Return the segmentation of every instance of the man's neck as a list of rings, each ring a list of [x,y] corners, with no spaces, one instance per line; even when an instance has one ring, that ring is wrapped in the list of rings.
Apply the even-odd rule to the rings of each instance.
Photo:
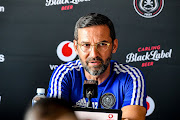
[[[86,70],[84,70],[85,72],[85,77],[88,79],[86,80],[91,80],[89,79],[98,81],[98,86],[100,84],[107,79],[110,74],[110,63],[109,65],[105,72],[98,76],[94,76],[89,74]]]

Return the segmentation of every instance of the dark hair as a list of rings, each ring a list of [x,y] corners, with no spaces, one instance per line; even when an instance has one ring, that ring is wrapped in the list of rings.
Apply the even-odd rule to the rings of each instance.
[[[115,38],[116,38],[114,26],[112,22],[108,17],[101,14],[95,13],[91,13],[89,14],[88,14],[80,18],[76,23],[74,33],[74,39],[77,40],[78,40],[78,28],[83,28],[92,26],[101,25],[107,25],[109,27],[110,31],[110,36],[112,39],[113,42]]]
[[[73,110],[69,103],[62,99],[52,98],[45,98],[38,100],[31,109],[33,111],[38,115],[37,118],[41,119],[45,118],[49,120],[54,120],[62,116],[67,114],[71,114],[73,117],[74,118],[77,120],[77,119]]]

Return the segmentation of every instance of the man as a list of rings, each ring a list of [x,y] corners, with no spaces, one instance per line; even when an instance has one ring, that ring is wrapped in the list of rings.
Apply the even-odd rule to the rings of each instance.
[[[48,93],[47,97],[54,97],[63,98],[70,102],[73,105],[86,106],[87,100],[83,98],[83,85],[84,81],[92,79],[98,81],[98,98],[92,98],[92,104],[94,108],[117,109],[122,109],[122,118],[137,120],[145,119],[146,109],[146,98],[145,83],[144,78],[141,72],[137,68],[126,65],[120,64],[115,61],[111,60],[112,53],[116,52],[118,45],[118,40],[116,39],[115,32],[113,24],[110,19],[103,15],[94,13],[92,13],[87,15],[80,18],[77,22],[75,27],[74,36],[74,46],[75,50],[79,57],[79,60],[69,62],[60,66],[56,69],[52,75],[49,86]]]
[[[41,99],[34,104],[34,106],[29,108],[25,115],[25,120],[77,120],[77,118],[72,108],[66,101],[62,99],[52,98],[44,98],[42,99]]]

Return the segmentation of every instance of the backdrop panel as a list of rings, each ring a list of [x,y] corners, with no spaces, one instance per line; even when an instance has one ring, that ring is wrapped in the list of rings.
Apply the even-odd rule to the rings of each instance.
[[[148,105],[148,113],[147,120],[156,120],[177,119],[179,118],[178,113],[179,106],[178,101],[180,101],[179,90],[180,81],[179,80],[180,58],[179,54],[180,48],[178,48],[180,36],[180,18],[179,14],[180,10],[180,0],[151,0],[151,4],[152,12],[142,9],[147,7],[145,3],[147,0],[106,0],[101,1],[93,0],[61,0],[61,4],[50,0],[33,0],[29,1],[19,0],[0,0],[0,120],[9,120],[13,119],[17,120],[21,120],[27,107],[31,102],[31,100],[36,93],[36,88],[41,87],[45,88],[47,90],[52,71],[59,65],[66,62],[58,57],[59,53],[63,55],[62,51],[57,51],[58,45],[65,41],[72,41],[73,39],[74,26],[79,17],[91,12],[95,12],[103,14],[109,17],[113,21],[119,43],[118,49],[117,53],[113,55],[113,59],[118,61],[120,63],[126,63],[139,68],[145,75],[147,87],[147,93],[149,97],[147,101]],[[74,58],[69,60],[79,59],[76,55]],[[139,5],[140,1],[144,3]],[[152,108],[155,103],[155,109]],[[69,47],[66,50],[73,48]],[[73,53],[68,56],[71,57]]]

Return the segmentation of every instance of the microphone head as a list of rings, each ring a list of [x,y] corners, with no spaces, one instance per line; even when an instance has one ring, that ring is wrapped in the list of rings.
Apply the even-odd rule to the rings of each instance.
[[[85,98],[89,98],[87,97],[91,96],[91,98],[97,98],[98,94],[98,81],[94,80],[86,80],[84,81],[83,90],[83,97]]]

